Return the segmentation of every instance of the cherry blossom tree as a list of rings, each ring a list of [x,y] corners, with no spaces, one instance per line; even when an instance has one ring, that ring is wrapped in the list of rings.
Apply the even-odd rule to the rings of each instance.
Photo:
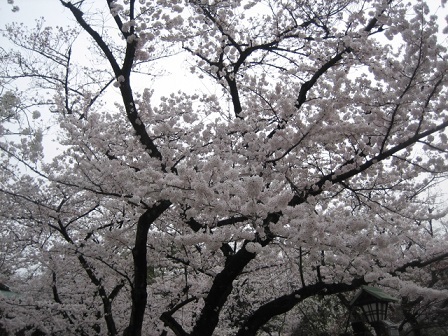
[[[2,327],[13,332],[26,329],[53,335],[174,335],[181,336],[286,334],[299,325],[293,311],[328,297],[351,293],[366,283],[381,286],[396,297],[447,297],[448,292],[420,280],[448,259],[445,232],[424,225],[444,218],[444,210],[428,212],[427,190],[447,175],[447,48],[438,41],[439,27],[424,1],[408,4],[392,0],[283,1],[217,0],[163,1],[105,0],[102,8],[88,1],[58,1],[72,15],[77,26],[49,28],[42,20],[31,30],[21,25],[10,25],[3,31],[12,49],[1,49],[1,164],[0,209],[4,280],[18,295],[1,303],[0,311],[12,312],[2,318]],[[157,67],[170,67],[164,57],[181,54],[199,82],[207,86],[192,93],[189,87],[161,98],[152,91],[158,84]],[[52,149],[54,158],[43,155]]]

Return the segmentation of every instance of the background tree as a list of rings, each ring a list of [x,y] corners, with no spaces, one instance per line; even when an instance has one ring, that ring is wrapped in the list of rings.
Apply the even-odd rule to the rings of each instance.
[[[437,41],[438,28],[425,3],[405,4],[399,1],[211,1],[105,1],[106,9],[96,9],[90,1],[59,1],[77,22],[77,28],[47,28],[42,22],[32,31],[13,24],[3,32],[15,45],[11,51],[2,50],[4,93],[18,91],[24,115],[30,115],[33,104],[46,105],[59,149],[50,163],[44,159],[38,136],[29,141],[23,132],[10,140],[2,139],[1,231],[4,238],[13,237],[8,246],[10,257],[8,283],[24,296],[3,304],[14,311],[14,318],[2,322],[10,331],[30,324],[50,335],[251,335],[280,332],[281,318],[308,299],[353,291],[367,283],[383,286],[394,295],[427,295],[427,283],[416,280],[424,269],[447,261],[446,233],[428,230],[418,222],[443,218],[444,211],[429,214],[423,206],[425,191],[447,174],[447,49]],[[157,85],[157,78],[141,76],[150,66],[167,66],[155,60],[168,54],[182,52],[195,74],[208,77],[206,90],[190,94],[187,89],[159,99],[148,87]],[[25,84],[37,90],[30,96],[15,87]],[[448,295],[443,288],[431,288],[441,299]],[[89,48],[77,46],[77,36],[88,41]],[[20,105],[14,98],[7,111]],[[13,126],[3,123],[4,134]]]
[[[411,334],[416,336],[425,335],[445,335],[448,331],[448,325],[445,317],[448,309],[448,302],[445,297],[438,297],[437,290],[447,290],[448,269],[446,262],[433,265],[429,265],[425,271],[421,273],[418,277],[413,279],[416,282],[420,283],[424,282],[428,289],[428,293],[418,293],[410,291],[407,295],[403,295],[401,303],[401,312],[403,316],[400,327],[404,334]]]

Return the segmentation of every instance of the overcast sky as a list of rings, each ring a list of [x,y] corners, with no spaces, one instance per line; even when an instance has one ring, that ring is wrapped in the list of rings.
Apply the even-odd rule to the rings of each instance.
[[[0,0],[0,20],[3,27],[5,23],[9,23],[13,21],[26,23],[32,25],[35,20],[45,16],[47,20],[51,19],[52,24],[59,25],[65,25],[70,22],[73,22],[69,16],[67,10],[60,4],[59,0],[14,0],[14,5],[18,6],[20,10],[14,13],[12,11],[12,5],[8,4],[8,0]]]

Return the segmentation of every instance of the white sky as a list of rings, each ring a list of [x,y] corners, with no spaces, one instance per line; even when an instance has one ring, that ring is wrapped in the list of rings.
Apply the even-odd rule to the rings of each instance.
[[[49,26],[75,26],[77,25],[69,10],[63,7],[59,0],[13,0],[14,4],[21,9],[17,12],[13,13],[11,9],[13,5],[8,4],[8,0],[0,0],[0,29],[3,29],[5,24],[13,22],[21,22],[30,27],[34,27],[35,21],[43,17]],[[171,69],[172,74],[163,78],[157,78],[157,87],[151,87],[156,90],[157,96],[165,92],[170,92],[187,89],[192,90],[191,81],[195,80],[198,85],[196,90],[207,92],[210,87],[205,81],[198,81],[197,76],[193,78],[189,73],[188,64],[184,63],[181,57],[171,59],[166,69]],[[443,0],[426,0],[427,4],[431,7],[431,13],[438,13],[441,29],[446,25],[445,17],[448,15],[448,5],[443,9],[441,5]],[[85,0],[84,5],[89,4],[93,7],[102,8],[106,9],[107,5],[105,0]],[[78,0],[72,0],[73,3]],[[5,45],[1,42],[0,45]]]
[[[63,7],[59,0],[14,0],[14,4],[20,8],[19,12],[12,13],[12,6],[6,2],[9,0],[0,0],[0,29],[3,29],[6,24],[14,22],[21,22],[32,29],[36,21],[43,17],[47,26],[70,26],[75,27],[77,24],[69,10]],[[174,57],[169,59],[169,65],[163,67],[167,69],[166,76],[157,79],[157,84],[150,88],[156,90],[156,96],[180,90],[191,92],[194,91],[203,91],[208,92],[209,86],[202,81],[198,81],[197,76],[192,76],[189,71],[189,66],[184,61],[183,57]],[[107,9],[106,0],[87,0],[84,4],[90,4],[94,7]],[[194,80],[198,85],[195,90],[191,83]],[[114,26],[114,21],[110,23]],[[5,46],[4,42],[0,44]]]
[[[29,25],[33,25],[34,21],[42,17],[46,17],[47,21],[51,20],[51,24],[58,25],[65,25],[73,21],[69,15],[70,13],[61,5],[59,0],[15,0],[13,4],[19,6],[20,10],[14,13],[12,11],[12,5],[8,4],[6,0],[0,0],[0,18],[1,26],[12,21],[23,22]]]

